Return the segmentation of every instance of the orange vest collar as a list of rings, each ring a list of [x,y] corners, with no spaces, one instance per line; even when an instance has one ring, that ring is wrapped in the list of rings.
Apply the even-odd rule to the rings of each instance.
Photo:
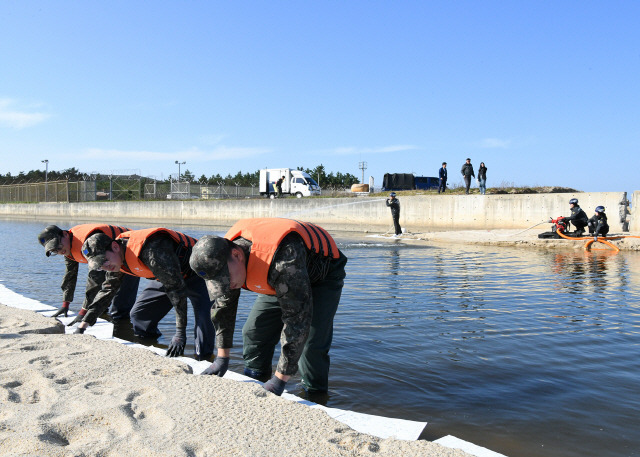
[[[281,218],[253,218],[240,220],[225,234],[225,238],[232,240],[242,237],[252,242],[251,248],[247,265],[247,277],[244,288],[259,293],[270,295],[275,295],[275,290],[268,283],[268,272],[275,253],[284,237],[293,232],[300,235],[308,249],[314,252],[337,259],[340,255],[337,245],[331,236],[322,228],[311,223]]]

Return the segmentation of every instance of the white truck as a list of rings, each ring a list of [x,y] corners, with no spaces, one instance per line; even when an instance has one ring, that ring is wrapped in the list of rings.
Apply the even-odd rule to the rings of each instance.
[[[261,196],[266,196],[272,198],[276,198],[277,194],[276,183],[280,178],[284,177],[282,184],[282,195],[294,195],[298,198],[305,196],[315,196],[321,194],[320,187],[308,173],[296,169],[286,168],[278,168],[276,169],[261,169],[259,175],[259,191]]]

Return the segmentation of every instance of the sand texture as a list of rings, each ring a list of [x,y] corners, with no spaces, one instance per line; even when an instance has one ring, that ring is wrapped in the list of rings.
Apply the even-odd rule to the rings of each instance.
[[[321,411],[274,396],[254,383],[240,383],[216,377],[193,375],[189,366],[179,361],[165,358],[144,349],[133,348],[85,335],[65,335],[59,322],[32,312],[0,305],[0,456],[351,456],[466,456],[464,452],[424,441],[405,441],[379,438],[356,432]]]
[[[425,241],[440,244],[464,244],[494,246],[509,246],[526,247],[557,250],[561,249],[584,250],[587,240],[545,239],[539,239],[538,234],[550,231],[550,226],[543,225],[527,230],[481,230],[420,232],[414,231],[409,227],[407,233],[398,237],[405,241]],[[639,233],[617,232],[607,236],[625,236],[626,238],[610,241],[622,251],[640,251],[640,238]],[[592,246],[594,250],[612,250],[601,243],[594,243]],[[384,235],[368,235],[372,237],[394,238],[392,232]]]

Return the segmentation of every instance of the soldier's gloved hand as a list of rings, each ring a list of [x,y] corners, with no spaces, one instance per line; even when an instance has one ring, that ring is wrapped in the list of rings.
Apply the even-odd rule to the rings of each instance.
[[[284,390],[286,385],[286,381],[280,380],[277,376],[273,375],[270,380],[263,384],[264,389],[273,393],[276,395],[281,396]]]
[[[85,330],[87,329],[83,328],[78,327],[78,329],[77,327],[73,333],[76,334],[84,334]]]
[[[68,326],[72,326],[77,323],[82,321],[87,311],[86,309],[82,308],[78,313],[78,315],[74,318],[75,319],[66,325]]]
[[[208,368],[201,373],[204,375],[216,375],[219,377],[223,377],[227,370],[229,365],[229,357],[216,357],[215,361]]]
[[[184,350],[186,343],[186,328],[176,328],[176,333],[173,337],[166,352],[166,356],[171,357],[176,357],[184,355]]]
[[[68,317],[67,314],[68,314],[70,302],[66,301],[64,301],[61,307],[50,317],[56,317],[64,313],[64,317]]]

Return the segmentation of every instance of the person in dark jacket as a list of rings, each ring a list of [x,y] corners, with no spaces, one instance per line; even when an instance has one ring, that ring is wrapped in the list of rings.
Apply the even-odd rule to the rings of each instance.
[[[439,184],[438,193],[444,193],[446,189],[447,177],[447,168],[446,170],[447,163],[443,161],[442,166],[439,170]]]
[[[484,163],[485,162],[481,162],[480,165],[478,175],[478,182],[481,195],[482,194],[486,194],[486,176],[487,168]]]
[[[595,209],[595,214],[589,219],[588,224],[588,229],[590,234],[594,235],[594,240],[597,240],[597,236],[606,236],[609,231],[609,226],[607,221],[607,217],[605,213],[605,208],[602,206],[597,206]]]
[[[584,211],[580,207],[577,199],[574,198],[569,201],[571,210],[571,215],[568,217],[564,217],[563,219],[567,224],[567,231],[569,227],[569,223],[573,224],[575,228],[574,236],[583,236],[584,230],[588,223],[588,217]]]
[[[395,233],[396,236],[402,234],[402,230],[399,223],[400,211],[400,205],[399,201],[396,197],[396,193],[391,191],[390,196],[386,201],[386,206],[391,208],[391,212],[394,225]]]
[[[282,186],[285,178],[283,175],[281,178],[276,181],[275,186],[277,193],[277,198],[281,198],[282,196]]]
[[[465,183],[466,189],[466,194],[469,194],[469,191],[472,177],[476,177],[471,163],[471,159],[467,158],[461,169],[461,173],[463,177]]]

